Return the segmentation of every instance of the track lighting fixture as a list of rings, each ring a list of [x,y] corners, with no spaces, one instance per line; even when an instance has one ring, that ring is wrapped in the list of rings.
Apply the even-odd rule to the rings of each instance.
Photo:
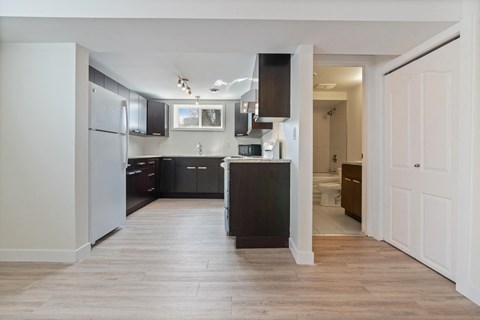
[[[178,75],[177,87],[182,88],[180,89],[190,95],[192,94],[192,91],[190,87],[189,86],[189,81],[187,78],[183,78],[179,76]]]

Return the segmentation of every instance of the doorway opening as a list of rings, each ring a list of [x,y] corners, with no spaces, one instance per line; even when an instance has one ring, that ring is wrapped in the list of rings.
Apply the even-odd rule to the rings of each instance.
[[[355,236],[362,235],[362,160],[363,102],[362,67],[343,67],[315,65],[313,77],[313,183],[312,205],[313,211],[312,235],[316,236],[321,235],[348,235]]]

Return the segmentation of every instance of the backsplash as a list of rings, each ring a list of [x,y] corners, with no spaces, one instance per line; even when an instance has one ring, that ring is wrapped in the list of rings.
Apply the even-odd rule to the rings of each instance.
[[[236,101],[226,100],[202,101],[201,104],[225,104],[225,131],[191,131],[171,130],[173,104],[194,104],[193,100],[161,100],[170,105],[170,130],[169,137],[131,137],[130,140],[131,145],[129,155],[194,155],[198,152],[196,148],[197,143],[201,142],[203,149],[203,155],[238,155],[238,144],[260,144],[262,139],[240,137],[240,138],[234,136],[234,118],[235,114],[234,107]]]

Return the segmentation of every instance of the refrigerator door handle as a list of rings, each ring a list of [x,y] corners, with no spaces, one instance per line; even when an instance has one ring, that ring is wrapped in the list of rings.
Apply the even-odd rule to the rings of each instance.
[[[124,137],[125,141],[125,146],[124,165],[126,169],[128,165],[128,158],[129,138],[129,123],[128,116],[127,101],[125,100],[123,101],[122,102],[122,108],[124,109],[125,115],[125,133]]]

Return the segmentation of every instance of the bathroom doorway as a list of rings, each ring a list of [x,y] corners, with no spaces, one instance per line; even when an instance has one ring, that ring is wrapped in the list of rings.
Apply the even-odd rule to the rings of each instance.
[[[362,81],[362,67],[348,67],[314,66],[313,83],[313,110],[313,197],[313,214],[312,235],[362,235],[361,214],[362,144],[363,92]]]

